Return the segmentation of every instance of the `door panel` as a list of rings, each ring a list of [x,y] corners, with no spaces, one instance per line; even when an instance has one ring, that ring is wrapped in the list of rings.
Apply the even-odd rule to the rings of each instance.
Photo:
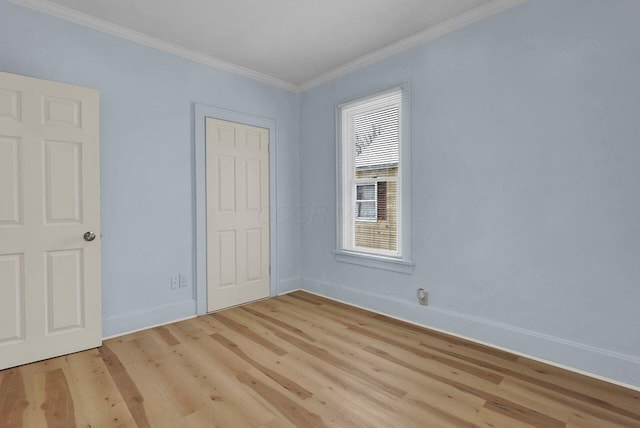
[[[84,311],[83,292],[84,288],[83,267],[83,259],[82,248],[73,250],[55,251],[47,252],[46,271],[47,305],[46,312],[48,316],[47,323],[49,334],[71,329],[82,328],[84,324]]]
[[[207,274],[208,310],[212,311],[267,297],[270,291],[269,271],[269,173],[268,130],[236,123],[207,118],[206,127],[207,184]]]
[[[218,282],[220,287],[236,286],[236,230],[229,230],[218,232],[219,248],[219,258],[218,258],[220,277]]]
[[[43,124],[47,125],[77,128],[81,128],[81,120],[82,102],[79,100],[56,97],[48,96],[42,96],[42,106]]]
[[[0,118],[5,119],[17,121],[19,122],[21,119],[21,92],[7,88],[0,88]]]
[[[261,169],[261,163],[259,159],[249,159],[245,161],[246,179],[246,205],[245,207],[247,211],[259,211],[261,208],[261,182],[262,178]]]
[[[235,212],[236,206],[236,188],[235,157],[221,156],[217,159],[218,165],[218,179],[216,184],[218,187],[218,210],[221,212],[226,211],[231,212]]]
[[[81,185],[82,163],[81,156],[82,144],[73,142],[44,140],[44,148],[45,206],[47,223],[69,224],[82,222],[82,189]]]
[[[99,199],[99,117],[98,94],[95,90],[0,72],[0,369],[91,348],[101,344],[100,238],[89,243],[83,239],[84,232],[91,231],[100,236]]]
[[[20,140],[18,137],[0,136],[0,193],[3,197],[2,204],[0,204],[0,227],[15,226],[22,224],[22,190],[21,181]]]
[[[0,256],[0,295],[4,297],[0,301],[0,345],[24,339],[24,318],[25,314],[24,301],[24,291],[23,258],[23,254],[9,254]]]
[[[261,277],[262,265],[262,247],[261,243],[262,239],[262,230],[259,228],[254,228],[245,230],[247,241],[247,249],[246,253],[247,267],[247,281],[254,281],[262,279]]]

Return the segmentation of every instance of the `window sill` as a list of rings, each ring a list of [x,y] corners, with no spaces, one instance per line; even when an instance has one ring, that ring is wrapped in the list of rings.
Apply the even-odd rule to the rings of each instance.
[[[371,254],[358,253],[342,250],[334,250],[336,261],[390,271],[408,274],[413,274],[414,262],[410,261],[377,255]]]

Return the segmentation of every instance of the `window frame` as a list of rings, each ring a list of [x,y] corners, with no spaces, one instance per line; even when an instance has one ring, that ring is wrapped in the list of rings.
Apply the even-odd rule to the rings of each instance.
[[[413,273],[414,264],[412,258],[411,223],[412,218],[411,203],[411,171],[410,98],[410,82],[406,81],[340,101],[335,105],[336,153],[336,246],[334,252],[336,261],[346,263],[409,274]],[[399,256],[390,255],[385,251],[358,251],[343,247],[342,237],[344,232],[343,215],[344,211],[343,202],[343,169],[342,112],[345,107],[351,106],[355,103],[400,90],[402,95],[400,121],[400,140],[398,170],[398,202],[401,225],[398,236],[398,246]],[[377,202],[377,178],[369,179],[355,179],[356,185],[353,190],[355,193],[360,180],[371,183],[376,182],[376,192],[375,196]],[[353,195],[355,203],[357,195]],[[377,218],[368,221],[378,221]],[[383,178],[388,181],[387,177]]]

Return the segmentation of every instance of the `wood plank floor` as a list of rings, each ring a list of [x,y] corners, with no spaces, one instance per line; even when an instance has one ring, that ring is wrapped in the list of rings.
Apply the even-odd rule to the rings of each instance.
[[[471,427],[478,426],[501,427],[535,426],[544,427],[640,427],[640,393],[460,339],[404,323],[302,292],[296,293],[106,341],[100,348],[0,372],[0,427],[259,427],[361,427]]]

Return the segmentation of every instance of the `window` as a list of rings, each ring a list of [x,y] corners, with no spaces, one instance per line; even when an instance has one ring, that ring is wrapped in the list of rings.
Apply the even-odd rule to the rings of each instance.
[[[339,214],[337,259],[344,262],[344,256],[354,256],[413,265],[409,260],[406,231],[408,217],[404,211],[409,205],[403,198],[403,191],[406,187],[403,178],[407,168],[401,163],[406,150],[403,134],[404,120],[403,116],[404,86],[350,102],[338,106],[339,129],[338,134]]]
[[[371,184],[360,184],[356,185],[356,219],[360,221],[377,221],[377,196],[376,183]]]

